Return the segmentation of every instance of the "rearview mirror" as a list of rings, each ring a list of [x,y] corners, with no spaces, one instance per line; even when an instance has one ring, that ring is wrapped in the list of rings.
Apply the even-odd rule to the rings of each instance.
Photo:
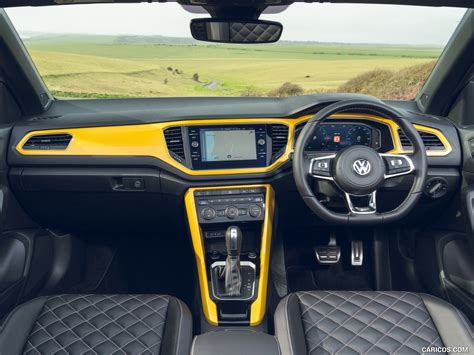
[[[192,35],[194,39],[202,41],[226,43],[272,43],[278,41],[281,36],[283,27],[281,23],[276,22],[256,20],[257,21],[235,20],[207,19],[193,19],[190,25]]]

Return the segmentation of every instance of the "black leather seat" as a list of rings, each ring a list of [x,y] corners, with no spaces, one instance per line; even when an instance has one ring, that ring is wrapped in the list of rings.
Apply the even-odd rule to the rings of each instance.
[[[192,338],[192,323],[190,311],[183,303],[174,297],[158,295],[59,295],[34,299],[16,308],[5,320],[0,331],[0,354],[59,354],[153,354],[182,355],[189,354]]]
[[[433,347],[439,348],[448,347],[468,347],[468,353],[474,352],[474,338],[472,326],[469,322],[458,310],[448,303],[429,295],[404,292],[389,292],[311,291],[290,294],[280,302],[275,315],[276,333],[283,355],[318,354],[411,354],[434,353]]]

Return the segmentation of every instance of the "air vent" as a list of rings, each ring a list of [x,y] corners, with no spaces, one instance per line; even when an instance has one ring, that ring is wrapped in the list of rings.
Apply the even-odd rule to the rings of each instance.
[[[181,127],[174,127],[165,130],[164,133],[168,149],[172,157],[179,162],[184,163],[186,158],[185,155],[183,141],[183,136]]]
[[[23,146],[23,149],[28,150],[66,150],[72,138],[71,134],[52,134],[50,135],[39,135],[30,137],[27,141]]]
[[[271,125],[270,133],[272,140],[272,162],[276,160],[283,155],[286,149],[288,142],[288,136],[289,130],[288,126],[281,124]]]
[[[419,131],[419,133],[423,141],[426,150],[443,150],[445,149],[444,145],[438,137],[435,134]],[[401,144],[403,148],[408,150],[413,148],[411,142],[401,129],[399,129],[398,132],[400,139]]]

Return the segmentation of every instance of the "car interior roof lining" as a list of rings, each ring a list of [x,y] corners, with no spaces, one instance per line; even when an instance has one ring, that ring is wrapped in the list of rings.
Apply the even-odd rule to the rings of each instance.
[[[277,2],[270,2],[263,0],[258,1],[246,0],[239,1],[238,5],[234,2],[230,1],[212,0],[207,0],[206,5],[211,6],[254,6],[279,7],[297,2],[339,3],[352,3],[375,4],[409,5],[422,6],[430,6],[437,7],[441,6],[470,8],[474,5],[471,0],[382,0],[320,0],[281,0]],[[125,3],[158,2],[178,2],[182,5],[200,7],[202,5],[196,5],[190,0],[181,0],[177,1],[171,0],[150,1],[116,0],[97,1],[71,0],[21,0],[17,1],[3,0],[0,3],[0,7],[42,6],[59,5],[85,4],[104,3]]]

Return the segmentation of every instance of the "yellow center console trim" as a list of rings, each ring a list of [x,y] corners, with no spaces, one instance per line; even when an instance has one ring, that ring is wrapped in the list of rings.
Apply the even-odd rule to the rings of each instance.
[[[295,129],[298,124],[308,121],[313,115],[307,115],[297,118],[265,118],[189,120],[161,123],[156,123],[133,125],[76,128],[32,131],[25,135],[16,146],[17,153],[27,156],[131,156],[154,157],[189,175],[197,176],[268,173],[276,169],[286,162],[293,151],[295,136]],[[288,143],[284,153],[277,160],[267,167],[202,170],[192,170],[175,160],[169,153],[164,135],[164,131],[168,128],[180,126],[207,125],[231,125],[234,124],[283,124],[289,127]],[[39,150],[23,149],[24,144],[33,136],[46,135],[52,134],[69,134],[74,136],[66,150]],[[339,114],[331,117],[335,119],[362,119],[384,123],[389,127],[392,138],[394,149],[388,153],[401,154],[411,153],[401,146],[397,124],[391,120],[372,115],[354,114]],[[427,156],[445,156],[451,152],[452,148],[445,136],[437,129],[420,125],[414,125],[420,131],[430,133],[438,137],[444,146],[445,150],[427,151]]]
[[[257,299],[251,304],[250,325],[253,326],[257,326],[262,322],[265,315],[267,302],[268,280],[269,276],[271,243],[274,219],[273,217],[275,212],[275,197],[273,188],[269,185],[264,185],[266,188],[265,216],[262,228],[262,234],[260,256],[260,272]]]
[[[197,210],[195,205],[194,194],[198,189],[192,188],[185,193],[185,206],[190,232],[192,242],[196,260],[199,283],[202,307],[204,315],[208,322],[212,325],[217,326],[218,322],[217,307],[215,303],[211,300],[209,291],[207,269],[206,265],[204,248],[201,230],[198,219]]]
[[[251,305],[250,312],[250,325],[254,326],[258,325],[263,321],[266,310],[267,293],[270,263],[270,254],[275,200],[274,191],[271,185],[265,184],[261,185],[223,186],[214,187],[189,188],[185,195],[185,204],[191,237],[196,259],[200,290],[201,299],[203,312],[206,319],[211,325],[218,325],[218,320],[217,307],[214,301],[210,298],[208,279],[208,271],[206,265],[205,254],[202,231],[199,224],[194,195],[196,191],[221,189],[256,188],[265,188],[265,217],[262,225],[259,275],[259,279],[257,297]]]

